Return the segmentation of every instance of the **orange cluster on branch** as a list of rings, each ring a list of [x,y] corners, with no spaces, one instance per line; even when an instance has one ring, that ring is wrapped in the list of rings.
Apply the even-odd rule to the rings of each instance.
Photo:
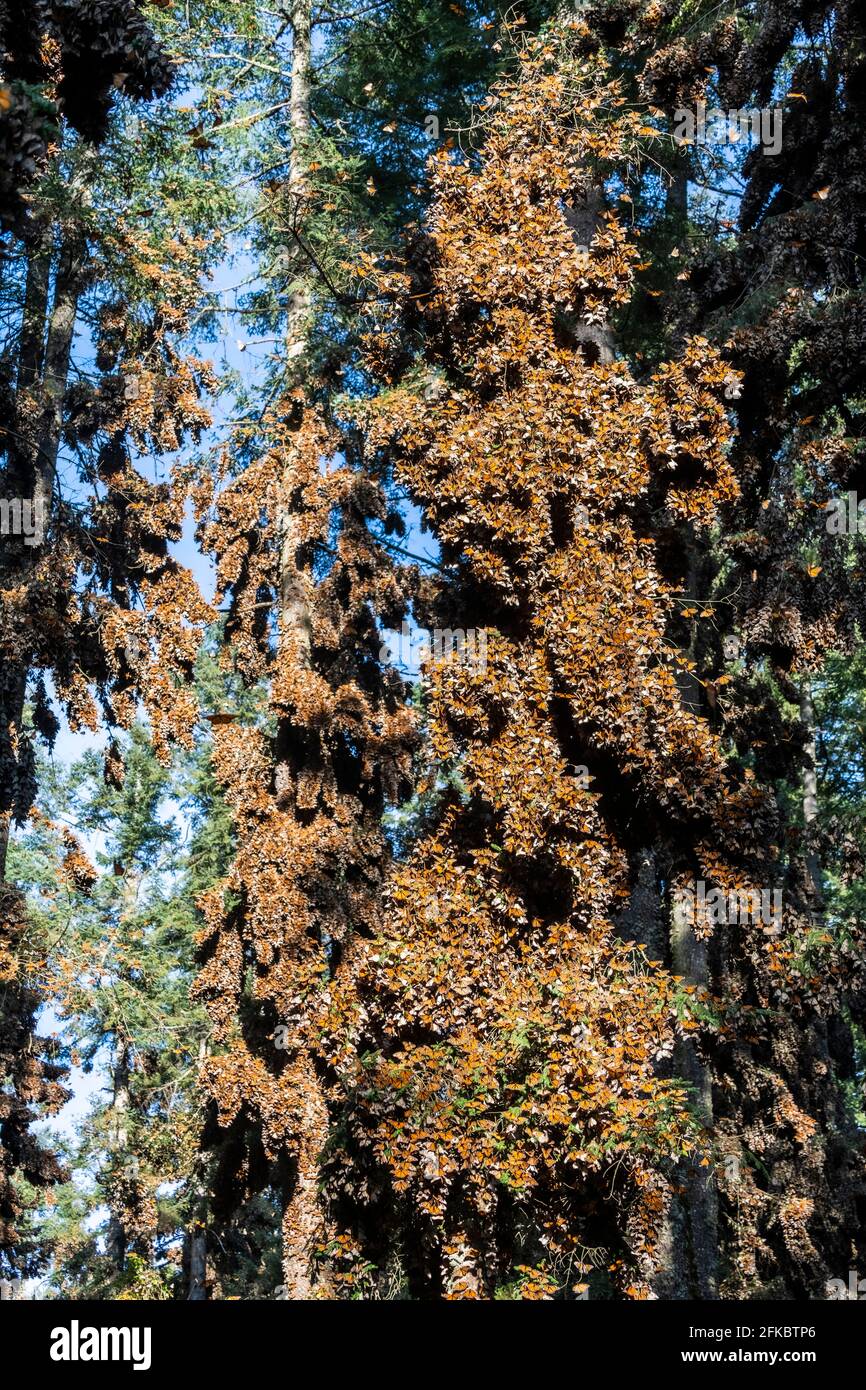
[[[634,250],[615,213],[603,211],[604,178],[630,168],[639,123],[601,67],[573,60],[554,35],[525,45],[517,76],[494,92],[487,142],[478,163],[438,155],[433,164],[433,201],[426,235],[405,266],[382,266],[369,340],[372,366],[391,384],[362,411],[368,440],[420,505],[442,548],[441,611],[462,628],[486,627],[486,663],[481,670],[456,653],[430,667],[428,718],[432,754],[459,778],[442,796],[438,820],[393,877],[384,932],[354,944],[351,969],[336,981],[327,1044],[351,1094],[345,1163],[332,1159],[334,1190],[364,1191],[387,1180],[416,1230],[425,1284],[452,1297],[488,1297],[514,1274],[508,1262],[523,1252],[536,1289],[565,1286],[570,1259],[600,1231],[618,1259],[612,1277],[628,1298],[648,1295],[667,1199],[665,1174],[699,1143],[682,1086],[668,1076],[675,1039],[675,979],[617,933],[616,918],[630,892],[627,800],[645,823],[721,827],[737,799],[718,739],[682,699],[682,657],[669,635],[672,594],[656,558],[658,532],[712,525],[738,490],[726,455],[731,433],[723,398],[727,368],[705,339],[688,341],[680,357],[641,382],[614,352],[612,314],[628,300]],[[405,327],[425,335],[424,364],[405,360]]]
[[[337,439],[315,408],[294,397],[280,403],[264,423],[269,446],[220,491],[203,530],[204,545],[217,556],[218,582],[230,608],[225,630],[232,660],[248,684],[267,679],[274,730],[214,721],[214,760],[235,825],[236,855],[229,875],[200,901],[205,923],[200,936],[203,962],[194,991],[210,1010],[216,1043],[227,1047],[205,1066],[205,1085],[222,1129],[253,1127],[269,1160],[288,1162],[292,1172],[284,1216],[284,1276],[297,1297],[309,1292],[314,1245],[326,1236],[318,1195],[318,1158],[329,1133],[329,1113],[319,1040],[330,997],[330,983],[350,936],[377,930],[385,845],[381,810],[407,782],[414,732],[402,681],[382,668],[376,614],[400,617],[406,601],[390,560],[371,532],[369,521],[384,516],[384,499],[376,485],[349,464],[336,464]],[[246,1001],[249,971],[254,1009]]]

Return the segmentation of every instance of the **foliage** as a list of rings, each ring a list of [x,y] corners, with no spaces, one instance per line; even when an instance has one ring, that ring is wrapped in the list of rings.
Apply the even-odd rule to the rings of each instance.
[[[3,534],[0,552],[0,1259],[65,1298],[606,1299],[816,1298],[863,1248],[863,541],[855,503],[863,481],[863,17],[851,0],[533,3],[501,17],[480,0],[382,0],[346,9],[335,0],[158,0],[41,0],[20,14],[0,2],[0,220],[3,250],[0,493],[38,506],[44,535]],[[75,1138],[33,1134],[33,1120],[61,1110],[70,1063],[106,1080]],[[779,141],[678,135],[700,103],[774,118]],[[419,676],[392,664],[384,638],[403,624],[438,635]],[[70,725],[94,744],[71,770],[36,759]],[[773,918],[708,910],[704,889],[736,905],[779,896]],[[183,563],[193,547],[187,502],[197,522],[195,573],[217,578],[213,604]]]

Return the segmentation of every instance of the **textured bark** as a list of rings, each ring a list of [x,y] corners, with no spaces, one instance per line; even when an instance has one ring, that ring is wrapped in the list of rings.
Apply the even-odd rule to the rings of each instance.
[[[29,257],[22,320],[17,380],[18,389],[28,389],[38,379],[42,368],[44,351],[51,265],[50,233],[44,230],[36,239]]]
[[[303,1096],[304,1113],[298,1118],[300,1137],[295,1154],[295,1176],[290,1198],[285,1205],[282,1226],[283,1247],[282,1260],[285,1297],[291,1300],[311,1299],[314,1289],[313,1254],[323,1235],[323,1222],[319,1189],[320,1155],[328,1132],[328,1113],[312,1059],[305,1055],[300,1060],[298,1093]]]
[[[207,1233],[205,1228],[197,1226],[190,1232],[188,1243],[189,1286],[188,1301],[203,1301],[207,1299]]]
[[[658,1269],[652,1285],[655,1295],[664,1300],[707,1299],[718,1297],[717,1254],[717,1201],[713,1166],[701,1167],[699,1158],[682,1164],[681,1191],[673,1196],[661,1227],[656,1253]],[[632,859],[633,886],[629,901],[617,922],[621,937],[644,947],[650,959],[663,960],[687,984],[705,987],[709,978],[706,943],[696,938],[689,911],[674,900],[668,923],[658,884],[655,850],[645,846]],[[673,1071],[692,1086],[693,1099],[702,1125],[710,1131],[713,1124],[712,1079],[692,1040],[682,1039],[675,1049]]]
[[[289,188],[291,225],[296,251],[300,245],[309,196],[308,146],[311,130],[312,0],[292,0],[287,11],[293,35],[290,105],[291,147],[289,166]],[[306,355],[312,296],[310,269],[306,264],[298,273],[289,299],[286,332],[287,357],[290,364],[301,365]]]
[[[306,669],[310,664],[312,626],[309,576],[299,563],[300,533],[293,476],[288,468],[284,474],[277,522],[280,539],[279,584],[279,638],[281,646],[291,648],[293,659]],[[291,201],[291,225],[295,233],[302,224],[309,188],[307,143],[310,135],[310,78],[312,47],[312,0],[293,0],[287,10],[293,37],[290,104],[291,150],[289,169],[289,194]],[[292,374],[296,376],[306,354],[312,293],[308,266],[298,269],[288,306],[286,328],[286,358]],[[288,805],[294,781],[287,745],[292,743],[291,730],[282,727],[278,735],[277,793],[280,801]],[[296,425],[300,426],[304,407],[301,399],[295,402]]]
[[[123,1155],[128,1150],[128,1114],[130,1106],[130,1050],[128,1040],[123,1039],[119,1045],[113,1073],[113,1088],[110,1127],[112,1147],[116,1155]],[[118,1272],[122,1272],[125,1264],[126,1246],[126,1233],[120,1213],[113,1209],[110,1218],[106,1246],[109,1259]]]
[[[677,157],[675,166],[667,192],[666,201],[666,210],[682,218],[684,223],[688,217],[689,160],[687,155],[684,151],[680,151]]]
[[[605,207],[603,189],[591,186],[587,191],[583,203],[567,210],[565,218],[573,230],[576,244],[588,250],[596,234],[603,225]],[[575,339],[585,345],[589,359],[602,364],[614,361],[616,356],[614,333],[608,321],[603,324],[589,324],[581,320],[569,325]]]
[[[79,298],[84,285],[86,270],[86,260],[84,246],[77,240],[62,250],[57,272],[54,297],[45,350],[44,370],[40,394],[40,412],[35,459],[34,502],[40,501],[49,517],[63,422],[63,400],[67,385]]]
[[[800,714],[806,733],[804,748],[806,759],[802,776],[803,814],[805,834],[805,862],[808,888],[812,901],[813,910],[819,913],[823,903],[823,890],[820,860],[814,841],[819,811],[817,762],[818,756],[814,708],[811,683],[809,677],[804,677],[801,689]]]
[[[718,1203],[713,1165],[701,1166],[701,1158],[683,1161],[683,1195],[673,1197],[665,1235],[661,1243],[663,1257],[657,1291],[659,1296],[670,1299],[714,1299],[718,1297]],[[697,937],[690,912],[683,899],[675,893],[673,897],[670,931],[670,957],[673,974],[682,977],[686,984],[706,989],[709,978],[706,943]],[[713,1103],[711,1074],[690,1037],[678,1041],[675,1054],[675,1072],[690,1084],[697,1113],[706,1131],[711,1133],[713,1124]]]
[[[668,934],[658,882],[655,850],[649,846],[643,846],[633,857],[631,867],[633,885],[628,904],[617,920],[618,931],[623,940],[632,941],[645,948],[650,959],[666,960],[668,952]]]
[[[207,1191],[201,1156],[199,1156],[192,1179],[192,1185],[197,1200],[194,1207],[195,1215],[191,1223],[187,1236],[186,1262],[188,1282],[188,1301],[204,1301],[208,1299],[207,1280],[208,1231],[207,1226]],[[199,1044],[198,1055],[199,1067],[204,1063],[209,1051],[207,1037],[202,1037]]]
[[[313,1060],[304,1052],[297,1062],[305,1075],[299,1093],[304,1112],[296,1118],[301,1138],[296,1150],[293,1186],[286,1192],[282,1228],[284,1285],[288,1299],[307,1300],[313,1292],[312,1254],[324,1231],[319,1191],[319,1155],[327,1134],[327,1109]],[[279,587],[279,644],[287,660],[307,671],[311,665],[312,625],[312,579],[301,553],[301,520],[295,495],[295,481],[289,468],[284,476],[278,522],[280,538]],[[292,226],[298,242],[309,196],[308,149],[311,121],[312,0],[293,0],[289,10],[293,43],[290,106],[291,141],[290,184]],[[305,362],[313,293],[308,265],[298,269],[288,308],[286,328],[286,356],[294,375]],[[289,719],[282,719],[278,728],[275,782],[278,806],[288,809],[297,795],[298,777],[303,768],[305,742]],[[299,396],[295,404],[298,427],[303,417],[304,402]]]

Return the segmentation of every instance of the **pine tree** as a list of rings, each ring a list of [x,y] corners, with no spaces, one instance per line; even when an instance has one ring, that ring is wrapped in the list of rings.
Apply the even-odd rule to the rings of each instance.
[[[133,0],[79,0],[61,5],[42,0],[23,6],[4,0],[0,10],[0,50],[4,54],[0,100],[0,225],[26,228],[34,219],[25,193],[34,178],[48,166],[50,145],[61,138],[63,122],[93,142],[105,135],[113,96],[120,89],[133,98],[146,100],[165,93],[172,83],[171,64]]]
[[[359,437],[341,418],[335,395],[357,359],[358,249],[384,244],[418,200],[411,183],[426,136],[418,101],[450,98],[483,62],[476,11],[430,6],[432,56],[410,47],[427,16],[399,3],[350,26],[320,15],[324,28],[336,28],[322,55],[320,81],[312,44],[312,7],[304,0],[284,10],[291,33],[291,85],[286,99],[289,152],[284,175],[266,183],[260,212],[266,285],[250,299],[261,329],[280,334],[285,350],[265,382],[266,406],[250,412],[222,456],[214,514],[201,536],[218,561],[220,597],[228,597],[231,658],[249,682],[268,679],[272,729],[244,729],[228,717],[215,728],[216,766],[236,821],[238,852],[230,876],[202,902],[208,925],[197,993],[207,1004],[221,1046],[206,1068],[219,1126],[230,1135],[220,1170],[221,1205],[273,1184],[283,1193],[283,1286],[292,1298],[328,1290],[329,1225],[319,1197],[319,1164],[340,1097],[317,1043],[330,983],[353,936],[375,933],[388,846],[381,824],[385,804],[408,789],[413,732],[400,678],[382,666],[380,625],[399,625],[416,575],[394,565],[388,537],[403,530],[400,515],[361,458]],[[405,71],[381,73],[382,46],[395,43],[413,57]],[[458,36],[471,54],[469,73],[454,61]],[[395,170],[393,147],[404,156]]]
[[[617,217],[597,204],[604,177],[626,176],[640,162],[641,116],[625,112],[603,67],[581,64],[568,26],[522,48],[516,79],[494,88],[483,114],[487,130],[478,162],[436,160],[430,221],[406,268],[371,265],[380,304],[396,303],[370,325],[371,354],[387,387],[363,415],[369,446],[386,453],[440,542],[443,574],[425,611],[438,628],[486,629],[486,659],[480,666],[459,649],[430,669],[430,738],[438,761],[456,763],[461,783],[444,794],[437,822],[393,878],[387,931],[373,942],[359,942],[332,1020],[330,1040],[353,1092],[348,1148],[334,1155],[333,1181],[356,1196],[355,1220],[346,1233],[346,1257],[382,1260],[363,1210],[371,1186],[401,1201],[408,1287],[425,1296],[489,1297],[500,1287],[534,1298],[579,1285],[594,1259],[613,1271],[613,1285],[630,1297],[648,1296],[676,1165],[710,1162],[669,1059],[704,1003],[694,982],[652,964],[657,941],[624,938],[617,920],[629,894],[629,858],[636,848],[686,824],[716,838],[723,821],[746,824],[762,810],[747,779],[738,788],[708,727],[685,706],[667,634],[672,597],[654,548],[666,525],[708,526],[737,489],[724,452],[730,437],[722,393],[727,369],[705,340],[689,341],[680,358],[639,382],[615,355],[610,329],[615,307],[627,304],[637,251]],[[424,335],[424,362],[401,367],[404,343]]]
[[[49,1214],[47,1228],[56,1261],[50,1284],[66,1297],[168,1297],[173,1279],[180,1279],[181,1241],[192,1220],[192,1174],[197,1156],[199,1113],[196,1079],[201,1047],[207,1035],[206,1018],[188,1004],[194,922],[191,898],[184,891],[181,835],[177,821],[166,817],[164,807],[181,790],[157,760],[144,729],[136,725],[125,750],[126,775],[121,789],[106,784],[95,752],[60,776],[46,772],[44,797],[30,833],[13,846],[12,861],[20,882],[30,890],[40,938],[46,943],[42,980],[43,998],[50,1000],[67,1056],[106,1081],[73,1149],[73,1170],[79,1179],[59,1198],[64,1220]],[[102,845],[95,870],[70,843],[69,821]]]
[[[162,757],[173,740],[188,741],[196,710],[194,697],[178,683],[190,675],[207,610],[190,575],[169,549],[181,534],[184,494],[139,460],[147,452],[158,458],[197,438],[210,419],[200,397],[215,384],[210,368],[189,350],[193,322],[207,330],[211,304],[200,280],[219,251],[217,232],[234,201],[205,167],[182,111],[169,96],[147,109],[140,99],[167,94],[174,65],[135,5],[122,0],[91,3],[31,6],[17,15],[4,5],[3,149],[12,157],[2,184],[18,193],[3,202],[5,339],[0,351],[2,536],[0,547],[0,878],[3,874],[10,821],[24,822],[35,796],[35,750],[40,740],[51,746],[64,716],[75,729],[129,726],[143,701]],[[31,1028],[36,997],[10,983],[3,998],[4,1058],[17,1049],[32,1057],[20,1042]],[[11,951],[22,934],[20,900],[8,885],[4,890],[4,932]],[[20,1097],[8,1101],[18,1118],[6,1128],[13,1166],[22,1142],[12,1132],[26,1112]],[[36,1099],[37,1081],[8,1073],[11,1098],[24,1083]],[[111,737],[105,763],[115,779],[122,774]],[[54,1077],[47,1071],[44,1100],[53,1105]]]
[[[738,427],[730,457],[741,488],[718,533],[689,538],[676,563],[687,604],[677,639],[696,661],[695,706],[720,733],[732,757],[752,767],[758,783],[778,789],[767,881],[782,886],[784,908],[781,937],[756,956],[734,931],[716,932],[704,973],[736,1021],[737,1044],[710,1027],[700,1037],[719,1151],[719,1244],[722,1295],[811,1296],[849,1263],[864,1236],[857,1210],[865,1176],[846,1089],[854,1068],[854,1039],[844,1020],[859,1011],[863,986],[858,947],[824,895],[822,859],[839,860],[826,832],[818,787],[822,733],[813,692],[823,687],[822,667],[832,652],[856,653],[862,641],[862,539],[838,533],[839,501],[860,485],[862,470],[862,206],[862,18],[849,4],[780,7],[757,3],[737,12],[716,7],[591,6],[583,43],[605,48],[628,73],[632,94],[651,105],[654,157],[681,168],[677,258],[657,265],[652,293],[658,332],[668,339],[699,331],[716,343],[733,369],[727,396]],[[718,132],[684,147],[674,143],[675,115],[695,111],[700,100],[727,113],[725,126],[744,112],[772,122],[774,140],[718,141]],[[794,973],[794,988],[768,989],[767,958],[776,974]],[[742,1026],[744,1004],[759,1026]],[[755,1012],[777,997],[777,1013]]]

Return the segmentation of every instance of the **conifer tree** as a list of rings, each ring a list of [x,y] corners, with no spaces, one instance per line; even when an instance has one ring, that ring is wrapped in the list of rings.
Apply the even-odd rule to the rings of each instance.
[[[591,5],[584,11],[583,50],[605,49],[626,77],[634,100],[647,103],[652,151],[680,188],[673,259],[658,257],[640,315],[644,340],[701,331],[720,347],[733,372],[727,394],[737,427],[730,457],[741,487],[718,532],[689,538],[669,559],[685,600],[677,639],[697,665],[691,698],[734,757],[750,764],[759,783],[777,788],[773,858],[766,875],[783,893],[782,936],[757,957],[731,928],[716,932],[703,976],[735,1021],[737,1044],[710,1026],[700,1037],[719,1151],[719,1257],[722,1296],[813,1294],[848,1264],[864,1238],[858,1211],[865,1180],[852,1113],[844,1098],[854,1066],[854,1038],[845,1020],[862,1008],[863,984],[856,924],[842,931],[823,889],[822,859],[838,862],[817,797],[820,730],[813,697],[828,653],[857,651],[862,641],[862,542],[856,527],[838,526],[841,499],[856,491],[862,472],[862,250],[862,21],[855,7],[844,4],[786,7],[757,3],[744,8]],[[793,969],[796,985],[779,993],[777,1013],[763,1014],[775,995],[763,975],[768,955],[775,973]],[[673,134],[703,101],[711,125],[678,145]],[[689,1279],[680,1272],[673,1285],[688,1293]],[[753,139],[742,138],[743,120],[756,131]],[[743,1028],[743,1006],[758,1026]]]
[[[340,1097],[317,1043],[329,988],[351,936],[376,932],[387,845],[381,822],[385,804],[408,788],[414,734],[401,680],[380,660],[381,626],[399,626],[416,575],[394,565],[388,541],[403,525],[375,475],[360,466],[357,432],[346,428],[333,401],[342,374],[357,357],[358,289],[352,269],[360,246],[382,245],[416,199],[411,183],[426,136],[419,104],[425,90],[431,101],[453,98],[472,76],[453,62],[457,34],[481,66],[475,7],[458,15],[432,5],[433,59],[411,47],[425,18],[401,3],[345,27],[326,10],[318,20],[334,33],[324,49],[320,81],[312,51],[312,7],[301,0],[283,14],[291,33],[291,82],[287,97],[289,157],[285,176],[265,186],[261,209],[267,282],[249,305],[286,346],[267,382],[267,404],[239,427],[220,464],[214,517],[203,531],[203,545],[217,556],[221,599],[228,596],[230,657],[248,681],[268,680],[272,728],[243,729],[228,716],[215,729],[216,767],[235,817],[238,853],[230,875],[204,899],[203,966],[195,991],[208,1005],[220,1046],[205,1068],[220,1128],[229,1134],[218,1176],[218,1204],[228,1210],[239,1194],[274,1185],[284,1194],[283,1287],[292,1299],[328,1289],[329,1225],[319,1197],[319,1165]],[[396,43],[413,56],[406,72],[383,71],[382,44]],[[404,163],[394,170],[391,143],[403,150]]]
[[[460,784],[445,795],[435,824],[393,879],[387,929],[375,942],[358,942],[329,1037],[354,1089],[348,1155],[334,1155],[336,1192],[356,1186],[358,1225],[347,1232],[347,1251],[366,1261],[364,1199],[374,1181],[403,1198],[409,1286],[426,1296],[489,1297],[501,1286],[534,1298],[579,1285],[594,1251],[630,1298],[649,1294],[675,1163],[694,1154],[700,1141],[670,1061],[677,1037],[695,1028],[696,985],[659,968],[640,940],[623,941],[616,920],[629,895],[629,853],[670,826],[700,828],[709,855],[723,820],[736,826],[762,816],[759,796],[727,769],[717,739],[681,701],[676,657],[667,640],[671,595],[655,551],[663,525],[709,525],[737,488],[724,452],[731,436],[722,395],[727,369],[705,340],[687,342],[680,358],[640,382],[613,353],[609,331],[614,310],[627,302],[638,252],[616,215],[596,206],[604,177],[627,175],[640,159],[641,116],[619,112],[619,94],[602,67],[580,63],[567,25],[521,51],[518,75],[491,93],[479,166],[441,156],[435,163],[430,221],[405,270],[364,265],[397,313],[370,325],[369,344],[386,388],[364,415],[368,446],[384,453],[423,511],[441,545],[444,579],[430,590],[429,612],[441,627],[487,628],[486,665],[479,671],[459,651],[431,669],[430,736],[437,759],[458,767]],[[424,362],[405,364],[405,342],[424,335]]]
[[[35,1226],[54,1256],[48,1289],[69,1298],[186,1298],[235,1271],[208,1263],[207,1174],[202,1171],[199,1150],[202,1103],[197,1073],[208,1046],[208,1017],[190,1002],[197,896],[226,869],[231,853],[231,823],[212,776],[210,743],[202,732],[192,753],[176,755],[168,769],[158,761],[148,730],[136,724],[123,746],[125,777],[121,788],[106,783],[95,751],[67,769],[42,768],[40,801],[28,831],[13,842],[9,860],[17,882],[27,893],[30,954],[38,962],[42,1002],[50,1004],[63,1057],[103,1081],[67,1150],[74,1177]],[[198,668],[203,699],[224,687],[204,658]],[[94,867],[88,866],[70,828],[96,847]]]
[[[5,1121],[0,1137],[4,1172],[36,1162],[25,1154],[29,1101],[55,1108],[58,1099],[55,1063],[46,1060],[43,1085],[38,1079],[42,1043],[26,1044],[38,1002],[14,957],[24,937],[22,898],[4,872],[11,822],[24,822],[34,799],[36,746],[53,743],[63,716],[76,729],[128,726],[144,700],[163,757],[172,738],[187,739],[195,705],[172,678],[190,673],[207,610],[191,577],[169,551],[180,535],[184,496],[137,463],[143,452],[165,455],[199,433],[209,418],[199,397],[213,382],[207,366],[187,352],[192,316],[201,309],[201,285],[215,226],[229,202],[196,174],[196,151],[181,133],[183,117],[166,98],[143,136],[131,99],[167,93],[172,65],[135,5],[122,0],[3,9],[3,147],[12,155],[11,179],[19,196],[3,202],[4,337],[0,350],[0,392],[5,427],[0,438],[0,871],[6,982],[2,1004]],[[122,775],[112,743],[108,742],[108,776]],[[46,1181],[60,1171],[45,1158]],[[112,95],[122,110],[110,124]]]

